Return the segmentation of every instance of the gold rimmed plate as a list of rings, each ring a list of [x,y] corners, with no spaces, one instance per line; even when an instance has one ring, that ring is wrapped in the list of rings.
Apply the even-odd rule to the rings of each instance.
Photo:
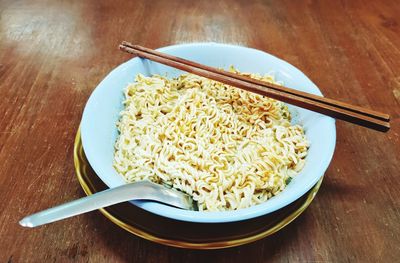
[[[101,213],[111,221],[127,231],[145,239],[166,245],[177,247],[197,249],[213,249],[224,248],[242,245],[248,243],[264,238],[278,231],[287,225],[304,212],[313,200],[322,182],[322,177],[315,186],[303,196],[287,206],[270,214],[247,220],[225,223],[195,223],[175,220],[157,215],[144,210],[128,202],[101,209]],[[75,141],[74,148],[74,159],[76,174],[83,189],[87,195],[108,189],[108,188],[95,173],[88,162],[84,153],[81,140],[80,131],[78,130]]]

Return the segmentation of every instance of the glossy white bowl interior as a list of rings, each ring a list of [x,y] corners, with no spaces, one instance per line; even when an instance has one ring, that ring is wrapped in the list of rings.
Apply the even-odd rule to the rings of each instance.
[[[105,77],[92,93],[84,109],[81,125],[81,133],[84,150],[91,165],[103,182],[111,188],[125,183],[121,176],[117,174],[112,165],[115,141],[118,135],[116,124],[119,117],[119,113],[123,108],[123,90],[129,83],[133,82],[136,74],[140,73],[145,75],[158,74],[166,74],[171,77],[184,73],[182,71],[140,58],[133,58],[117,67]],[[267,214],[277,210],[291,203],[307,192],[324,174],[332,158],[336,141],[336,132],[334,119],[303,109],[289,105],[293,118],[293,123],[299,123],[304,126],[307,137],[311,143],[305,166],[301,172],[293,179],[283,192],[262,204],[248,208],[235,211],[217,212],[204,212],[186,211],[158,203],[143,201],[132,201],[133,204],[159,215],[179,220],[197,222],[227,222],[243,220]],[[227,68],[231,65],[244,72],[273,73],[277,80],[281,81],[287,86],[318,95],[322,95],[317,86],[299,70],[283,60],[264,52],[249,48],[224,44],[210,43],[193,43],[165,47],[159,49],[160,51],[199,62],[210,66]]]

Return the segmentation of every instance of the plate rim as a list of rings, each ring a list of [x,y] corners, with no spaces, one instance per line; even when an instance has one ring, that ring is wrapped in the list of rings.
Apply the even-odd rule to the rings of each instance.
[[[137,236],[150,241],[161,244],[174,247],[190,249],[205,250],[228,248],[242,245],[257,241],[273,234],[284,228],[292,222],[298,217],[307,209],[314,199],[319,190],[324,177],[323,175],[316,184],[311,189],[307,195],[307,198],[302,205],[289,214],[283,219],[267,230],[245,237],[223,241],[205,242],[200,242],[198,243],[181,240],[163,238],[128,224],[115,216],[104,207],[98,210],[110,221],[121,228]],[[79,126],[75,137],[73,155],[74,161],[75,173],[82,188],[86,195],[92,195],[93,193],[83,176],[81,170],[83,165],[91,165],[89,164],[82,164],[81,152],[84,152],[81,139],[80,127]]]

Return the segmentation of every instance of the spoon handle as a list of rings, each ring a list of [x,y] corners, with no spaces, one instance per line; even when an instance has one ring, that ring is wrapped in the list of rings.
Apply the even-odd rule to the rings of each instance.
[[[31,228],[60,220],[84,213],[115,204],[130,200],[139,199],[140,193],[142,191],[135,191],[135,184],[127,184],[125,185],[110,189],[85,197],[36,213],[24,218],[19,222],[22,226]]]

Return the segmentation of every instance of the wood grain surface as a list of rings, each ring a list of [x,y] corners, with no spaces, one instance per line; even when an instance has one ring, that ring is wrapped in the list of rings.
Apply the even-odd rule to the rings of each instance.
[[[400,257],[400,182],[399,178],[400,140],[400,5],[398,0],[365,1],[243,1],[8,1],[0,0],[0,252],[0,262],[398,262]],[[337,144],[335,154],[317,198],[303,215],[283,230],[265,239],[241,247],[212,251],[200,251],[172,248],[146,241],[130,234],[111,223],[98,212],[91,213],[35,229],[24,229],[17,224],[24,215],[85,195],[75,177],[72,152],[74,139],[85,103],[92,91],[106,74],[129,57],[117,48],[122,39],[152,48],[178,43],[211,41],[243,45],[267,51],[295,65],[311,78],[328,97],[389,113],[392,118],[390,131],[385,134],[337,121]]]

